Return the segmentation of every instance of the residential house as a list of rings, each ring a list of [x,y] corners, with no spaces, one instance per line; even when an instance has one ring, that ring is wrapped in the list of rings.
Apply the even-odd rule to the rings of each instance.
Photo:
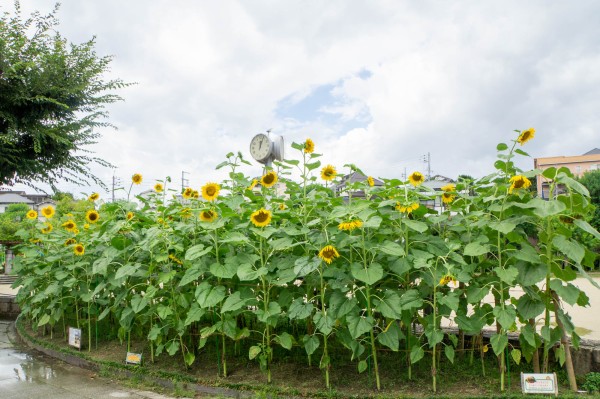
[[[600,149],[594,148],[593,150],[589,151],[584,154],[576,156],[559,156],[539,158],[534,158],[534,168],[544,170],[553,167],[557,168],[566,167],[577,177],[581,177],[584,173],[589,171],[600,170]],[[545,199],[549,198],[550,182],[541,175],[537,180],[537,188],[538,196]],[[561,187],[556,187],[555,195],[561,192]]]

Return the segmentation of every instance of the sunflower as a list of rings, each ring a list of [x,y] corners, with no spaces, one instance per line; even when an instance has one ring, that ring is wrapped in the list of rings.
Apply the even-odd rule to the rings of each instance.
[[[79,243],[78,245],[77,243],[73,249],[73,250],[75,254],[76,255],[80,256],[84,255],[85,251],[83,244]]]
[[[26,215],[27,218],[31,220],[34,220],[38,218],[38,213],[34,210],[29,210]]]
[[[517,140],[517,142],[521,144],[522,145],[526,143],[528,141],[534,138],[535,134],[535,129],[533,128],[529,128],[529,129],[522,131],[519,136]]]
[[[262,208],[252,213],[250,217],[251,222],[257,227],[264,227],[268,225],[271,221],[272,216],[271,211]]]
[[[335,167],[331,165],[328,165],[321,169],[321,178],[326,181],[330,181],[334,179],[336,176],[336,172],[337,174]]]
[[[266,173],[266,174],[262,176],[261,181],[260,180],[262,186],[266,188],[270,188],[276,184],[278,179],[277,175],[274,171],[270,171]]]
[[[182,194],[183,198],[186,199],[190,199],[193,195],[193,189],[189,187],[187,189],[186,187]]]
[[[154,185],[154,190],[158,193],[159,193],[163,192],[164,188],[163,184],[162,183],[158,183]]]
[[[453,276],[448,274],[442,277],[439,282],[439,285],[442,286],[446,285],[451,282],[456,283],[457,279]]]
[[[197,190],[193,190],[192,194],[192,198],[197,199],[199,198],[199,192]]]
[[[205,200],[210,201],[215,201],[218,196],[220,190],[220,186],[216,183],[211,183],[209,182],[201,188],[202,192],[202,196]]]
[[[68,231],[73,232],[78,229],[74,221],[72,220],[67,220],[66,222],[62,224],[62,228],[63,227]]]
[[[99,220],[100,216],[98,212],[97,211],[92,209],[93,210],[88,210],[86,214],[86,220],[90,223],[95,223]]]
[[[484,345],[482,348],[482,352],[484,353],[487,353],[489,349],[488,345]]]
[[[204,210],[200,212],[199,217],[200,220],[206,222],[210,222],[215,221],[218,216],[217,212],[213,210]]]
[[[132,182],[137,185],[141,184],[143,179],[141,174],[137,173],[135,173],[132,177]]]
[[[49,205],[41,209],[41,212],[44,217],[48,219],[52,218],[53,217],[55,213],[55,208]]]
[[[424,182],[424,177],[420,172],[416,171],[409,175],[409,183],[416,187],[420,185]]]
[[[338,225],[339,230],[346,231],[351,231],[357,228],[358,228],[362,227],[363,223],[361,220],[357,219],[347,222],[343,222]]]
[[[67,239],[64,243],[65,246],[69,246],[77,243],[77,242],[74,238],[71,238]]]
[[[334,259],[340,256],[338,252],[335,247],[331,245],[328,245],[321,249],[321,250],[318,255],[319,257],[320,258],[328,264],[331,264]]]
[[[510,178],[511,185],[509,189],[509,193],[511,193],[516,189],[526,189],[531,186],[531,181],[527,178],[521,175],[517,175]]]
[[[99,193],[95,193],[97,192],[93,193],[88,197],[88,200],[93,202],[99,199],[100,196]]]
[[[183,263],[181,260],[174,255],[172,254],[171,253],[168,257],[174,262],[180,265],[184,264]]]
[[[309,138],[307,138],[304,144],[304,152],[309,154],[314,152],[315,146],[314,142]]]
[[[370,187],[373,187],[374,185],[374,180],[372,176],[368,176],[367,178],[367,182]]]
[[[279,209],[282,210],[282,211],[286,209],[286,205],[284,203],[280,203],[279,205]]]
[[[448,184],[440,188],[443,192],[442,197],[442,202],[446,204],[453,202],[455,198],[455,194],[451,193],[455,190],[455,188],[454,184]]]
[[[133,219],[134,215],[134,213],[130,211],[130,212],[127,213],[126,218],[128,220],[129,220]]]
[[[192,212],[190,208],[186,207],[187,208],[182,208],[180,212],[182,218],[190,218],[192,216]]]
[[[50,234],[48,233],[52,232],[53,228],[52,224],[51,224],[47,222],[45,223],[45,227],[41,229],[41,232],[44,234]]]
[[[84,225],[84,229],[89,229],[90,225],[87,223],[85,224]]]
[[[252,183],[250,185],[247,189],[249,190],[253,190],[258,183],[258,180],[257,179],[253,179]]]
[[[413,211],[419,208],[420,204],[415,202],[415,203],[404,205],[406,204],[397,203],[396,208],[399,212],[409,214]]]

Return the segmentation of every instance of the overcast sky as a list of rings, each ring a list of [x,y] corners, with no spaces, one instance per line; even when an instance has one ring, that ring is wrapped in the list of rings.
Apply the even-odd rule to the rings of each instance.
[[[600,145],[600,1],[345,1],[232,1],[64,0],[59,12],[60,32],[70,41],[80,43],[96,35],[98,55],[114,55],[111,75],[138,84],[118,91],[125,101],[110,107],[110,120],[119,130],[103,130],[100,142],[92,148],[98,156],[118,166],[116,170],[94,167],[93,171],[109,184],[113,173],[128,184],[133,173],[143,173],[145,181],[140,190],[150,188],[156,180],[170,175],[176,185],[181,185],[181,171],[187,171],[191,186],[197,189],[208,181],[219,181],[225,176],[215,168],[229,151],[242,151],[248,159],[250,138],[268,129],[285,137],[289,155],[296,156],[288,145],[312,137],[324,163],[332,163],[341,173],[345,163],[355,163],[371,176],[401,178],[405,171],[427,171],[422,157],[430,152],[432,173],[454,178],[461,173],[479,177],[492,172],[496,143],[515,139],[514,129],[536,128],[536,139],[522,148],[533,157],[519,165],[531,170],[534,157],[582,154]],[[50,12],[55,1],[43,0],[22,0],[22,10]],[[63,185],[63,189],[77,193],[93,189]],[[261,174],[259,165],[244,170],[249,175]],[[13,10],[8,1],[3,1],[3,10]]]

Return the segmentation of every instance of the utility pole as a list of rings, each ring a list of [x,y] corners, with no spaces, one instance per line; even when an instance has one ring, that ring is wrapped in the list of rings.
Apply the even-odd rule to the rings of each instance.
[[[427,180],[430,180],[431,178],[431,159],[429,151],[427,154],[423,156],[423,162],[427,164]]]
[[[181,184],[181,191],[183,192],[188,185],[189,187],[189,179],[185,178],[186,173],[188,176],[190,172],[182,171]]]
[[[407,178],[407,169],[408,168],[404,167],[404,171],[402,175],[402,180],[406,180]]]
[[[115,202],[115,192],[116,186],[120,184],[121,183],[120,178],[119,178],[114,175],[113,174],[112,181],[112,191],[111,189],[112,195],[112,202]]]

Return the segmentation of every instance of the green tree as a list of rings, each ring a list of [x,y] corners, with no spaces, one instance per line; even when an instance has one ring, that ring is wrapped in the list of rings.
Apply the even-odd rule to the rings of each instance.
[[[11,185],[17,183],[32,185],[32,181],[44,181],[54,188],[56,183],[61,180],[79,184],[89,184],[90,180],[102,186],[101,181],[91,173],[89,165],[94,164],[109,166],[107,162],[92,155],[86,147],[95,143],[99,136],[97,128],[111,125],[105,121],[107,116],[106,105],[122,99],[112,91],[128,85],[119,79],[105,80],[104,76],[112,59],[110,56],[98,57],[94,51],[95,42],[94,38],[82,44],[71,44],[56,31],[60,21],[56,18],[58,3],[49,15],[42,15],[36,11],[29,17],[23,20],[19,2],[15,0],[15,10],[12,16],[7,12],[0,16],[0,184]]]
[[[590,194],[590,198],[592,203],[595,207],[594,213],[589,222],[593,226],[598,230],[600,227],[600,170],[586,172],[579,180],[588,190]]]
[[[24,204],[12,204],[7,207],[5,212],[0,214],[0,241],[6,240],[7,241],[17,240],[16,233],[20,227],[21,223],[25,218],[27,213],[30,209],[28,205]]]

